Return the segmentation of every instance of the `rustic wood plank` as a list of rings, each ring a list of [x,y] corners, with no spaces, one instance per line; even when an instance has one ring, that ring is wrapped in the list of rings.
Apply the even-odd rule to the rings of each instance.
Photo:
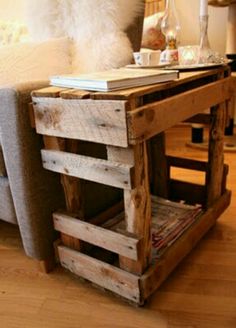
[[[214,225],[216,220],[223,212],[228,206],[230,202],[231,194],[228,190],[227,192],[218,199],[211,208],[206,211],[179,239],[175,242],[163,256],[163,257],[155,262],[145,274],[141,277],[140,284],[143,299],[146,299],[156,290],[167,277],[169,274],[178,264],[192,249],[210,228]]]
[[[69,89],[71,90],[64,91],[60,93],[60,97],[64,99],[86,99],[90,98],[90,94],[93,93],[88,91],[75,89]]]
[[[207,162],[191,159],[179,157],[171,156],[167,156],[168,165],[175,167],[198,171],[205,172],[207,171],[208,166]]]
[[[225,193],[227,189],[227,178],[229,171],[229,167],[226,163],[223,168],[223,174],[222,185],[221,194]]]
[[[118,162],[132,166],[134,166],[134,161],[133,152],[129,150],[131,149],[129,148],[123,148],[111,146],[108,145],[106,148],[107,148],[107,156],[110,161]]]
[[[207,206],[211,206],[217,198],[221,197],[223,176],[224,158],[224,135],[226,119],[226,110],[225,103],[221,104],[211,108],[212,122],[209,133],[208,163],[209,167],[207,174]]]
[[[124,147],[127,147],[128,143],[126,115],[126,111],[127,101],[94,101],[90,99],[73,99],[51,98],[42,98],[34,97],[34,106],[36,126],[37,133],[41,134],[67,138],[84,140],[99,143]]]
[[[62,266],[63,266],[72,272],[106,289],[116,293],[126,298],[127,299],[139,304],[141,301],[140,297],[139,284],[139,277],[124,271],[111,265],[95,259],[84,254],[74,251],[60,245],[58,249],[60,259]]]
[[[99,214],[95,217],[91,218],[89,221],[90,223],[96,225],[100,225],[104,224],[104,223],[112,218],[113,218],[118,214],[124,210],[124,203],[123,201],[119,201],[121,202],[117,203],[111,207]]]
[[[37,90],[34,90],[32,93],[32,97],[43,97],[56,98],[60,97],[60,93],[64,91],[68,90],[68,88],[65,88],[59,87],[50,86],[48,87]]]
[[[131,165],[114,162],[109,161],[86,156],[69,153],[60,151],[41,150],[43,165],[46,169],[71,176],[108,185],[119,188],[127,189],[131,189],[134,183],[133,180],[133,173],[134,169]]]
[[[120,267],[126,270],[140,275],[143,273],[150,263],[151,259],[151,240],[150,236],[151,226],[151,206],[149,185],[148,172],[148,167],[147,148],[145,143],[130,148],[131,154],[129,157],[134,164],[135,162],[134,171],[134,184],[135,188],[131,190],[124,190],[125,215],[126,231],[134,234],[142,238],[142,248],[140,254],[139,260],[136,262],[120,256]]]
[[[61,174],[61,183],[63,187],[66,204],[67,211],[72,213],[76,213],[81,219],[84,219],[84,202],[83,193],[82,193],[80,180],[63,174]],[[78,140],[66,140],[61,138],[57,138],[49,136],[44,136],[44,144],[47,150],[64,150],[66,149],[77,152],[78,148]],[[67,235],[62,233],[61,238],[63,244],[74,249],[79,250],[81,249],[81,244],[79,240]]]
[[[211,123],[211,118],[210,114],[201,113],[196,115],[195,115],[192,117],[185,120],[184,122],[190,123],[194,123],[209,124]]]
[[[135,236],[129,237],[95,225],[85,222],[79,220],[71,216],[61,213],[53,213],[54,227],[57,231],[63,232],[63,233],[82,240],[94,245],[98,246],[111,251],[118,254],[122,255],[134,260],[138,260],[138,254],[140,246],[140,241]]]
[[[129,143],[134,144],[150,138],[155,135],[176,124],[210,107],[223,102],[226,100],[231,98],[232,94],[232,78],[231,77],[205,85],[166,99],[161,101],[155,102],[145,106],[138,108],[127,113],[128,121],[129,139]]]
[[[56,264],[56,260],[53,255],[52,256],[44,260],[38,261],[39,270],[44,274],[47,273],[45,274],[52,272],[55,268]]]
[[[178,201],[183,200],[188,202],[192,204],[202,204],[204,207],[206,203],[206,187],[202,185],[198,185],[193,183],[182,181],[181,181],[174,179],[170,179],[169,183],[170,191],[170,198]]]
[[[33,128],[37,127],[35,125],[35,121],[34,112],[33,103],[29,103],[28,107],[29,111],[30,124],[32,128]]]
[[[131,98],[141,97],[145,95],[154,93],[159,92],[165,90],[172,89],[176,87],[203,79],[207,77],[213,77],[220,72],[218,67],[217,69],[204,71],[181,72],[178,79],[173,81],[162,83],[151,85],[142,86],[135,88],[121,90],[117,91],[107,92],[97,92],[90,96],[94,99],[106,99],[127,100]],[[226,68],[219,69],[224,71]]]
[[[151,175],[151,183],[152,189],[151,187],[152,194],[165,198],[168,198],[169,194],[169,176],[170,174],[166,156],[165,153],[165,136],[164,131],[150,139],[150,152],[151,170],[152,174]]]

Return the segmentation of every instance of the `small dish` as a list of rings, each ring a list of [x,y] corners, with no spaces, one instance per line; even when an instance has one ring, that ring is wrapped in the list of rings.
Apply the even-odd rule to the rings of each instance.
[[[166,67],[166,69],[170,69],[183,70],[197,70],[204,69],[213,68],[221,66],[227,65],[227,61],[226,63],[212,63],[204,64],[188,65],[175,65],[170,67]]]
[[[124,66],[127,68],[136,68],[134,69],[140,68],[144,69],[159,68],[163,68],[167,67],[171,65],[170,63],[160,63],[162,64],[154,65],[143,65],[131,64]]]

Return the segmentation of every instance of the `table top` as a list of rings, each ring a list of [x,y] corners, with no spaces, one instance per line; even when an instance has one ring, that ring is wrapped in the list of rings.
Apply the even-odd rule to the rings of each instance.
[[[217,80],[219,75],[224,75],[228,76],[230,74],[228,66],[225,66],[217,68],[200,71],[196,71],[180,72],[178,79],[172,81],[161,83],[143,86],[116,91],[104,92],[96,92],[74,89],[63,88],[53,87],[46,88],[34,91],[32,94],[35,97],[47,97],[54,98],[61,97],[65,99],[85,99],[87,98],[105,100],[128,100],[131,98],[135,98],[144,96],[150,94],[161,92],[185,85],[188,85],[189,87],[197,81],[198,86],[206,84],[213,81]]]
[[[131,144],[136,144],[148,139],[157,134],[204,111],[205,109],[216,106],[229,100],[234,96],[236,89],[236,79],[231,77],[229,68],[225,66],[220,68],[203,71],[186,72],[180,73],[180,78],[173,81],[113,92],[92,92],[88,91],[53,87],[34,91],[33,95],[37,132],[42,134],[103,143],[122,147],[126,147]]]

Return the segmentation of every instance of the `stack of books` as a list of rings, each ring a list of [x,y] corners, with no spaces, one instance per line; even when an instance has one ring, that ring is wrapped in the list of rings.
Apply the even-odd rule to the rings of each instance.
[[[158,258],[180,237],[186,229],[190,227],[197,219],[202,211],[201,205],[189,205],[182,203],[173,202],[156,196],[152,196],[152,244],[153,258]]]
[[[163,82],[171,81],[177,79],[179,75],[178,71],[172,70],[144,69],[137,69],[121,68],[119,69],[114,69],[105,71],[79,75],[77,74],[73,74],[54,76],[50,78],[50,85],[55,86],[73,88],[95,91],[110,91],[123,89],[130,88]]]

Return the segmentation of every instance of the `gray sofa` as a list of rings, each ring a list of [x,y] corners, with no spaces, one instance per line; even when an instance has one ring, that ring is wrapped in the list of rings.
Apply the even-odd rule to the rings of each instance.
[[[48,81],[42,82],[24,83],[6,87],[0,87],[0,220],[20,225],[19,226],[24,248],[27,255],[41,261],[47,262],[47,259],[53,258],[53,242],[56,238],[52,223],[51,215],[53,211],[59,207],[63,206],[64,200],[63,194],[58,175],[43,169],[41,163],[40,150],[43,146],[42,137],[36,134],[35,130],[30,126],[29,111],[28,105],[31,101],[30,95],[33,90],[42,88],[48,85]],[[137,19],[127,32],[133,45],[135,52],[140,48],[142,31],[143,16]]]
[[[10,87],[0,88],[0,165],[0,219],[17,225],[18,223],[25,251],[28,256],[41,260],[45,260],[53,255],[53,242],[55,235],[51,221],[51,212],[63,204],[63,196],[61,186],[59,181],[59,177],[44,170],[41,165],[40,150],[42,143],[41,137],[36,134],[30,123],[28,106],[31,101],[30,95],[31,91],[45,86],[48,82],[33,82],[35,83],[21,84]]]

